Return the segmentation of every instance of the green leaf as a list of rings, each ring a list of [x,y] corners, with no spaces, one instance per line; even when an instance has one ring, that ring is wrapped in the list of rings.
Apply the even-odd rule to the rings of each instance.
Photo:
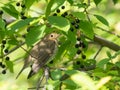
[[[71,80],[75,83],[76,83],[77,86],[80,86],[85,89],[82,90],[96,90],[95,87],[96,89],[94,82],[86,73],[75,70],[68,70],[64,72],[68,75],[69,75]]]
[[[96,6],[103,0],[94,0],[94,2],[96,5]]]
[[[3,19],[1,17],[0,20],[0,28],[3,30],[5,30],[5,23]]]
[[[0,31],[0,43],[2,41],[5,36],[5,31],[1,30]]]
[[[34,44],[39,40],[40,40],[43,35],[43,33],[46,27],[45,25],[40,25],[42,26],[37,26],[30,29],[30,30],[26,36],[26,40],[25,38],[26,43],[28,46],[32,46]]]
[[[108,57],[111,58],[112,56],[110,52],[108,51],[106,52]]]
[[[71,5],[75,2],[72,0],[67,0]]]
[[[25,5],[27,9],[28,7],[28,10],[31,6],[36,0],[25,0]]]
[[[19,13],[16,9],[12,4],[7,4],[9,5],[5,5],[5,6],[1,8],[10,15],[16,18],[18,18],[18,13]]]
[[[72,44],[76,43],[76,34],[74,32],[68,31],[68,35],[67,36],[70,41],[73,41],[70,43],[74,43]]]
[[[53,25],[53,27],[55,27],[66,32],[68,31],[70,27],[70,23],[69,22],[66,18],[59,16],[50,16],[49,15],[48,20],[51,25]]]
[[[97,67],[102,67],[103,68],[105,64],[107,64],[108,63],[110,59],[106,58],[102,60],[101,60],[97,63]]]
[[[13,62],[11,61],[5,61],[6,64],[11,73],[13,73],[14,72],[13,67]]]
[[[73,12],[72,14],[77,18],[79,18],[81,20],[85,19],[85,15],[84,12]]]
[[[118,0],[112,0],[114,4],[118,3]]]
[[[54,3],[54,0],[50,0],[50,1],[47,6],[45,14],[46,17],[48,17],[51,12],[51,8]]]
[[[107,26],[109,26],[109,24],[107,20],[103,17],[99,15],[94,15],[100,22]]]
[[[62,71],[58,69],[55,70],[51,72],[51,76],[53,80],[59,80],[60,79],[62,75]]]
[[[115,65],[120,68],[120,62],[116,62]]]
[[[21,28],[27,25],[36,18],[28,18],[24,20],[20,20],[16,22],[16,23],[11,25],[11,26],[8,27],[8,30],[11,30],[13,32],[16,30]]]
[[[54,3],[51,9],[51,11],[55,11],[57,9],[62,5],[64,5],[62,4],[66,1],[64,0],[54,0]]]
[[[58,46],[58,51],[55,57],[55,60],[59,60],[63,53],[70,44],[70,42],[71,41],[67,40],[59,47]]]
[[[81,20],[80,23],[80,27],[85,35],[91,39],[95,38],[94,37],[94,33],[92,23],[89,23],[91,22]]]

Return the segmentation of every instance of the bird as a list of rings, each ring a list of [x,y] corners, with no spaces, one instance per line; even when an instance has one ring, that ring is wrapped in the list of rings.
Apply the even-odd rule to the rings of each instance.
[[[55,54],[57,50],[58,44],[57,37],[58,39],[59,34],[55,32],[48,34],[44,36],[41,40],[42,41],[40,41],[36,44],[35,45],[31,50],[28,57],[27,58],[24,62],[24,64],[22,68],[18,74],[16,78],[17,79],[23,70],[30,66],[31,66],[31,70],[29,74],[28,75],[27,79],[28,79],[38,72],[40,69],[44,67],[47,63],[48,62],[50,61]]]

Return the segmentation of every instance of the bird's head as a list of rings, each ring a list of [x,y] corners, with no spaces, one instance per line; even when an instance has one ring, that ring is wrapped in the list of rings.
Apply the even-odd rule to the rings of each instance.
[[[56,40],[59,36],[59,34],[55,33],[51,33],[47,35],[46,38],[47,39],[52,40]]]

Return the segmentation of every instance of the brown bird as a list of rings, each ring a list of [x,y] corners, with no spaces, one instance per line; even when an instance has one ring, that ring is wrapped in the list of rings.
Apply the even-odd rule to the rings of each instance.
[[[59,35],[60,34],[54,33],[50,33],[52,34],[49,34],[44,37],[43,38],[43,39],[34,46],[30,52],[29,56],[28,57],[25,61],[23,67],[19,73],[18,74],[16,78],[17,79],[23,70],[29,66],[32,65],[31,70],[27,78],[29,79],[29,78],[35,74],[42,68],[44,67],[42,66],[45,66],[48,61],[53,57],[57,49],[57,39]]]

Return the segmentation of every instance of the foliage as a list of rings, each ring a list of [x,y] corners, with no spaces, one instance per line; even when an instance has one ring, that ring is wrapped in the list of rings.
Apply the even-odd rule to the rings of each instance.
[[[6,70],[12,73],[16,73],[14,67],[16,67],[20,59],[24,59],[29,53],[29,49],[33,46],[38,42],[39,42],[43,36],[52,32],[56,32],[60,34],[58,40],[60,43],[58,46],[58,51],[56,54],[54,59],[47,64],[48,67],[50,67],[50,76],[48,80],[47,79],[48,83],[45,87],[49,90],[105,90],[120,90],[120,77],[119,79],[120,71],[120,63],[119,59],[115,60],[120,54],[120,47],[114,39],[118,38],[119,40],[120,36],[115,34],[110,31],[106,30],[106,28],[111,30],[110,24],[106,17],[99,15],[95,7],[99,7],[99,5],[103,5],[108,1],[103,2],[103,0],[59,0],[22,0],[18,2],[11,0],[2,4],[1,2],[0,15],[0,64],[1,68],[0,70],[2,74],[7,74]],[[36,4],[44,1],[42,9],[42,14],[37,11],[33,9]],[[107,47],[111,47],[112,50],[108,49],[105,49],[103,55],[99,55],[101,51],[102,52],[99,46],[102,48],[105,46]],[[101,32],[101,36],[105,36],[103,41],[97,39],[96,35],[100,35]],[[106,38],[111,37],[115,37],[112,41],[105,42]],[[120,2],[117,0],[111,0],[114,5]],[[36,83],[37,79],[36,75],[29,80],[35,80]],[[10,21],[4,16],[10,15]],[[44,73],[41,71],[37,75],[41,75]],[[114,49],[115,44],[118,48],[118,50]],[[96,43],[96,39],[98,43],[97,47],[95,47]],[[97,29],[104,31],[103,33]],[[92,46],[90,42],[94,42]],[[15,50],[18,49],[16,54]],[[103,43],[101,46],[101,42]],[[106,53],[107,56],[104,55]],[[101,59],[97,58],[97,56]],[[19,50],[22,49],[23,51]],[[102,10],[101,11],[103,14]]]

